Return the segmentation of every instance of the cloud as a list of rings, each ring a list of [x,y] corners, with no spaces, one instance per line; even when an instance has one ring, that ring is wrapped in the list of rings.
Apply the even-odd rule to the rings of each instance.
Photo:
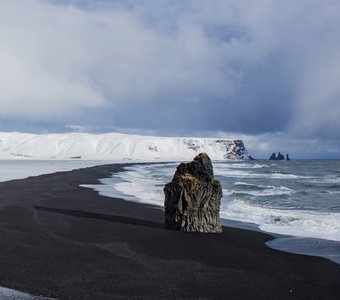
[[[283,132],[292,137],[299,137],[335,139],[339,137],[340,93],[339,77],[340,47],[340,4],[332,0],[273,1],[267,0],[252,1],[194,0],[172,1],[66,1],[11,0],[0,2],[0,101],[2,118],[25,121],[110,127],[135,128],[165,132],[184,132],[219,131],[261,135]]]

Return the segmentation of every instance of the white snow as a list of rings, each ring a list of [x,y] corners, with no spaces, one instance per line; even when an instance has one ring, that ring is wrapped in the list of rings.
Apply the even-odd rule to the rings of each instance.
[[[54,159],[58,160],[71,159],[96,160],[109,160],[120,161],[124,160],[143,161],[167,161],[190,160],[197,154],[201,152],[205,152],[210,156],[212,160],[239,159],[249,159],[249,155],[247,151],[243,146],[242,141],[226,139],[173,137],[161,137],[151,136],[129,135],[116,133],[98,134],[78,133],[56,134],[33,134],[13,132],[0,132],[0,159],[4,160],[13,159],[31,159],[36,160],[40,159],[49,160]]]

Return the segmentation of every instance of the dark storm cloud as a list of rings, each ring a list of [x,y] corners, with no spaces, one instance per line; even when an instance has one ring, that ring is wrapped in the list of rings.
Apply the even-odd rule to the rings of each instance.
[[[60,1],[13,0],[0,2],[0,101],[1,107],[0,116],[4,120],[21,120],[21,123],[46,124],[58,128],[66,124],[74,124],[107,128],[135,128],[158,131],[162,133],[235,132],[251,135],[284,133],[288,136],[335,139],[340,138],[340,62],[340,5],[338,1],[326,0],[274,1],[267,0],[251,1],[242,0],[228,1],[220,0],[146,1],[64,0]]]

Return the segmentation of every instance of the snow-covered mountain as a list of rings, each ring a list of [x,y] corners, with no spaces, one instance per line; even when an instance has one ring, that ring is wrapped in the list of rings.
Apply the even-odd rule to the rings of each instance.
[[[205,152],[214,160],[226,160],[249,159],[251,158],[242,141],[238,140],[203,138],[171,137],[159,137],[119,134],[120,133],[97,134],[78,133],[56,134],[32,134],[12,132],[10,133],[0,133],[0,159],[16,159],[20,158],[33,159],[74,159],[97,160],[140,160],[147,161],[152,160],[167,161],[190,160],[197,154],[201,152]]]

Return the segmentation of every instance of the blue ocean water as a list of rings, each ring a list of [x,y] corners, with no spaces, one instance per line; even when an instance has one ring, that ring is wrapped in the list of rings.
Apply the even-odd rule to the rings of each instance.
[[[340,160],[300,160],[282,161],[256,160],[255,161],[213,162],[215,177],[222,182],[223,194],[220,213],[223,223],[227,225],[268,232],[279,238],[268,243],[269,246],[286,251],[300,253],[323,256],[340,263]],[[163,206],[164,197],[163,192],[164,185],[171,180],[178,163],[159,163],[155,164],[143,164],[128,166],[125,171],[115,174],[110,178],[101,179],[101,185],[92,186],[102,194],[109,196],[120,196],[124,199]]]

